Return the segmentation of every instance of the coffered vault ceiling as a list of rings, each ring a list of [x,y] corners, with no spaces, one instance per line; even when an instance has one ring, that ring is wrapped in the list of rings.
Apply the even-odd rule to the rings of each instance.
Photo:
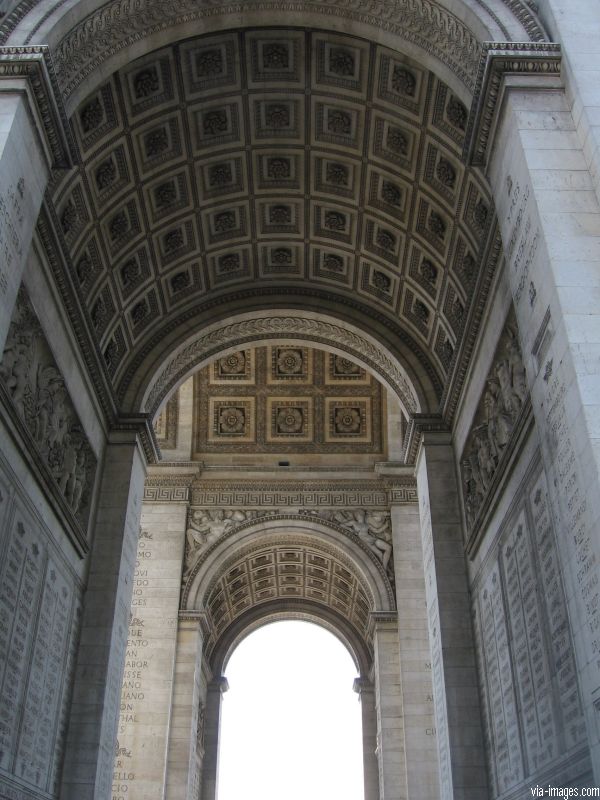
[[[180,323],[204,316],[229,297],[294,299],[314,308],[326,301],[355,318],[362,313],[387,325],[421,357],[439,387],[445,380],[466,322],[481,263],[490,248],[493,212],[484,182],[461,159],[468,111],[441,80],[401,55],[359,39],[320,31],[260,29],[202,37],[151,53],[110,77],[75,113],[71,124],[81,159],[78,168],[62,176],[52,189],[56,225],[97,346],[114,387],[122,394],[128,378],[155,344]]]
[[[205,646],[206,653],[210,654],[219,637],[239,616],[253,607],[276,600],[296,601],[327,607],[346,619],[362,637],[366,639],[370,611],[372,606],[368,590],[359,579],[349,560],[336,550],[322,546],[318,547],[308,539],[301,538],[292,546],[283,542],[269,546],[259,545],[230,562],[217,582],[208,592],[203,604],[206,609],[209,632]]]
[[[177,448],[179,423],[193,430],[192,458],[216,464],[222,455],[230,465],[232,454],[255,461],[257,456],[269,457],[274,454],[315,455],[322,464],[322,455],[335,456],[335,461],[347,465],[349,453],[353,464],[361,463],[359,456],[364,455],[363,464],[385,459],[385,394],[380,384],[369,374],[349,359],[307,347],[284,344],[230,353],[197,372],[193,378],[193,401],[186,410],[187,417],[179,422],[180,411],[178,393],[173,395],[156,419],[155,430],[162,451]]]

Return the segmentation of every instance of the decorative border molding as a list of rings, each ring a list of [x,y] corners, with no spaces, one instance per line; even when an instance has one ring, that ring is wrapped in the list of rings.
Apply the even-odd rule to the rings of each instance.
[[[159,462],[160,458],[160,451],[151,419],[150,415],[146,414],[121,414],[113,423],[111,427],[111,432],[131,432],[139,436],[144,455],[148,464],[155,464]]]
[[[481,47],[473,33],[460,18],[431,0],[347,0],[342,5],[336,0],[308,0],[304,2],[275,0],[222,0],[200,5],[193,0],[175,0],[167,4],[162,0],[114,0],[106,3],[74,26],[58,44],[54,52],[55,66],[66,99],[82,84],[86,77],[110,57],[136,42],[172,27],[194,23],[202,19],[230,14],[239,16],[254,12],[263,12],[269,19],[276,12],[300,12],[318,14],[326,19],[334,16],[382,29],[420,48],[443,62],[469,90],[473,89]],[[18,22],[12,14],[1,30],[14,28]]]
[[[483,267],[479,273],[478,283],[473,293],[473,302],[469,311],[469,317],[466,322],[463,336],[454,356],[454,361],[449,371],[449,378],[444,388],[440,405],[443,417],[450,423],[454,417],[470,363],[481,329],[481,322],[488,299],[491,286],[499,264],[503,258],[503,250],[499,226],[495,219],[487,249],[482,262]]]
[[[532,8],[538,5],[534,2],[523,2],[523,0],[501,0],[504,4],[521,24],[528,34],[532,42],[548,41],[548,36],[538,16],[533,12]]]
[[[4,92],[3,81],[18,78],[26,79],[30,88],[39,117],[43,124],[42,128],[36,125],[37,133],[46,144],[53,161],[50,165],[53,169],[66,169],[72,166],[74,146],[70,136],[68,123],[61,99],[61,95],[51,61],[48,46],[9,47],[0,47],[0,93]]]
[[[532,41],[542,41],[548,39],[545,29],[537,16],[529,5],[521,0],[501,0],[521,25]],[[24,0],[15,7],[0,26],[0,43],[7,41],[12,32],[16,29],[21,21],[35,8],[40,4],[40,0]],[[28,33],[24,44],[29,43],[35,34],[50,16],[56,13],[59,8],[65,4],[66,0],[58,0],[37,22]],[[489,5],[481,0],[476,1],[496,23],[508,39],[508,31]],[[371,24],[377,24],[378,19],[370,20]],[[344,13],[338,10],[337,14]],[[376,9],[372,13],[376,15]],[[380,23],[381,28],[385,25]]]
[[[164,423],[165,427],[165,432],[163,437],[156,436],[156,438],[161,450],[176,450],[177,444],[179,417],[179,396],[176,392],[167,402],[162,412],[165,417]]]
[[[393,625],[397,627],[399,623],[397,611],[371,611],[369,617],[369,626],[368,630],[369,638],[372,638],[379,625]]]
[[[309,509],[328,508],[357,507],[376,509],[387,509],[389,505],[388,487],[382,483],[375,484],[372,488],[366,487],[364,481],[342,482],[331,481],[325,484],[321,481],[309,482],[282,481],[276,484],[257,482],[210,482],[200,481],[191,487],[191,504],[196,507],[211,508],[255,508],[300,507]]]
[[[499,99],[506,76],[543,77],[554,79],[560,77],[561,69],[561,48],[559,44],[547,42],[515,43],[484,43],[477,76],[463,153],[466,162],[473,166],[486,167],[488,162],[500,111]]]
[[[388,510],[390,504],[417,503],[416,480],[409,478],[389,479],[369,487],[362,481],[331,481],[325,484],[315,481],[278,481],[274,483],[198,480],[196,475],[166,475],[150,475],[145,481],[144,502],[157,503],[177,503],[188,502],[195,507],[212,508],[273,508],[273,506],[315,508],[330,508],[359,507]]]
[[[280,341],[289,338],[297,338],[329,345],[333,342],[348,354],[366,363],[392,386],[409,412],[418,409],[418,401],[407,377],[394,361],[382,353],[377,346],[356,333],[334,324],[300,316],[276,316],[231,323],[199,336],[169,360],[156,379],[144,403],[149,414],[153,416],[170,390],[197,364],[231,346],[241,347],[250,342],[268,338],[275,338]]]
[[[143,503],[188,503],[190,498],[190,487],[186,485],[174,486],[167,486],[145,485],[144,492]]]
[[[404,460],[406,464],[414,465],[423,434],[428,433],[449,433],[450,430],[446,422],[441,415],[417,414],[413,414],[409,421],[405,435],[403,445],[403,450]]]
[[[401,485],[391,484],[389,488],[389,501],[391,505],[418,504],[418,495],[416,481],[413,480],[412,484]]]
[[[43,255],[49,265],[52,276],[57,286],[87,369],[92,380],[98,401],[107,420],[113,420],[117,411],[105,368],[97,348],[91,338],[71,276],[72,272],[65,263],[65,248],[61,248],[57,236],[55,215],[50,211],[50,205],[46,199],[41,207],[36,226],[36,232]]]
[[[154,337],[141,346],[125,369],[117,368],[117,374],[121,373],[116,382],[116,397],[122,401],[138,370],[143,367],[144,361],[167,335],[175,331],[185,323],[205,316],[211,311],[225,304],[238,305],[247,304],[254,299],[264,305],[266,298],[281,298],[281,288],[262,287],[258,289],[234,291],[189,308],[178,317],[167,322]],[[290,298],[309,298],[313,301],[323,301],[338,307],[348,308],[383,325],[404,344],[408,347],[418,360],[420,365],[431,382],[433,389],[438,397],[442,394],[444,384],[427,351],[422,348],[403,327],[390,317],[384,317],[380,311],[341,294],[331,294],[320,289],[289,286],[286,291],[285,297],[288,307]],[[282,330],[275,332],[278,339],[295,338],[293,331]],[[217,356],[225,346],[221,344],[210,351],[209,356]],[[154,404],[156,411],[170,387],[169,386]],[[332,345],[330,340],[315,337],[314,341],[323,344]],[[249,335],[247,342],[239,341],[238,345],[250,344],[257,339]],[[272,308],[277,309],[276,303],[272,303]],[[312,302],[311,308],[316,307],[316,303]],[[324,314],[331,313],[325,309]]]

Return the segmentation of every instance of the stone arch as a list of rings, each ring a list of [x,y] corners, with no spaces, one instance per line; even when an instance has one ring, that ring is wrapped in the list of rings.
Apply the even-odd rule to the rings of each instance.
[[[389,576],[372,550],[351,531],[337,523],[332,515],[306,512],[297,514],[274,512],[256,517],[250,517],[236,525],[232,525],[224,534],[202,552],[190,572],[187,583],[182,594],[182,607],[188,610],[202,610],[210,594],[234,561],[247,556],[263,547],[282,548],[290,547],[297,541],[301,547],[320,549],[337,559],[342,566],[351,571],[369,604],[369,612],[394,610],[395,605],[394,592]]]
[[[280,621],[306,621],[322,627],[336,637],[346,648],[355,664],[359,676],[367,678],[372,664],[371,655],[363,639],[357,635],[355,630],[339,615],[332,611],[306,602],[294,602],[289,600],[284,603],[278,602],[254,608],[243,614],[219,640],[212,653],[210,664],[213,674],[224,674],[229,659],[239,644],[248,636],[265,625]]]
[[[263,34],[241,27],[212,38],[199,37],[155,50],[111,76],[79,106],[71,121],[81,163],[53,186],[53,224],[62,230],[68,270],[88,312],[87,326],[123,413],[139,413],[147,379],[170,353],[190,347],[200,325],[207,328],[249,309],[262,316],[265,309],[306,309],[369,333],[402,361],[416,391],[398,391],[408,412],[436,412],[459,356],[465,357],[461,339],[471,312],[477,317],[499,255],[497,226],[487,178],[466,163],[464,152],[470,128],[467,104],[422,61],[350,34],[336,35],[334,46],[346,48],[354,69],[337,100],[326,99],[338,80],[306,67],[325,57],[327,32],[305,28]],[[284,39],[292,60],[284,80],[264,77],[254,61],[246,63],[245,50],[265,46],[264,35]],[[192,78],[191,64],[217,48],[223,74],[219,81]],[[267,86],[287,127],[281,133],[264,118],[268,103],[259,96]],[[266,174],[272,160],[285,162],[288,178]],[[292,81],[289,100],[280,95],[285,81]],[[324,127],[331,116],[339,137]],[[367,96],[373,100],[373,112],[364,106]],[[394,162],[388,176],[383,164]]]
[[[447,0],[409,2],[400,0],[393,6],[383,3],[377,9],[358,0],[343,8],[334,2],[305,2],[300,7],[275,0],[257,7],[250,1],[235,6],[236,17],[241,27],[265,25],[265,17],[270,25],[306,25],[346,31],[396,47],[401,43],[405,52],[436,70],[466,99],[473,88],[482,41],[542,41],[547,39],[543,26],[530,5],[521,0],[462,0],[458,3]],[[0,27],[0,43],[14,45],[50,44],[52,50],[59,84],[70,109],[96,86],[98,77],[121,67],[154,47],[193,35],[222,30],[230,27],[231,6],[224,2],[203,9],[185,0],[166,6],[158,0],[148,0],[143,6],[118,0],[101,4],[90,10],[89,4],[29,0],[18,5]]]
[[[192,373],[211,361],[246,344],[256,345],[274,340],[315,344],[322,349],[347,355],[376,376],[381,383],[396,394],[407,416],[427,408],[435,408],[437,399],[431,380],[413,356],[410,362],[411,372],[404,366],[412,354],[407,353],[402,362],[387,344],[356,326],[327,315],[287,310],[283,313],[265,312],[259,316],[254,314],[241,314],[201,330],[172,351],[151,370],[147,367],[139,372],[142,380],[130,402],[133,407],[154,416],[170,394]],[[130,389],[136,389],[136,382],[132,379]]]
[[[374,681],[381,692],[386,680],[385,671],[377,666],[374,619],[394,615],[395,601],[392,578],[372,549],[353,533],[335,522],[334,513],[318,512],[312,513],[268,513],[240,522],[201,552],[185,583],[182,598],[183,616],[201,613],[203,622],[202,661],[209,676],[205,696],[199,699],[205,724],[203,729],[204,759],[201,798],[212,800],[217,778],[220,698],[226,683],[222,677],[228,657],[245,636],[268,622],[285,619],[299,619],[313,622],[332,632],[347,648],[360,674],[354,687],[361,695],[363,723],[365,797],[372,800],[380,796],[375,761],[376,723]]]

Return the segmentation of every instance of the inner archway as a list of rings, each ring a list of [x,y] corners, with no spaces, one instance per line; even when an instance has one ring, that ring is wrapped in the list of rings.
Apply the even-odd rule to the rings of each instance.
[[[347,800],[363,800],[362,737],[361,711],[357,696],[351,691],[358,670],[353,658],[339,639],[319,625],[293,620],[268,624],[253,632],[237,645],[225,667],[229,688],[223,700],[222,711],[217,800],[234,800],[241,796],[260,797],[264,800],[278,800],[284,794],[288,800],[328,800],[333,797],[343,797]]]
[[[114,761],[114,800],[214,800],[214,766],[202,751],[200,701],[216,733],[224,662],[237,641],[273,613],[315,614],[360,645],[361,694],[382,719],[373,797],[421,799],[522,796],[534,782],[583,783],[600,774],[597,718],[600,659],[590,659],[598,627],[597,448],[592,380],[599,374],[579,345],[598,345],[591,230],[598,216],[594,116],[574,28],[589,37],[592,0],[573,0],[568,20],[554,16],[557,0],[527,0],[327,0],[214,2],[146,0],[0,0],[2,105],[0,243],[7,275],[0,268],[1,422],[0,494],[2,586],[8,586],[7,668],[0,739],[0,795],[108,800]],[[320,348],[374,374],[396,403],[397,424],[380,437],[368,414],[385,395],[355,378],[356,392],[289,392],[297,377],[277,375],[278,395],[262,399],[220,388],[206,399],[211,426],[189,437],[188,458],[163,459],[150,422],[193,372],[249,348]],[[314,451],[313,430],[339,444],[338,461]],[[238,442],[218,463],[211,449],[221,436]],[[305,322],[327,325],[327,342],[301,328]],[[395,373],[367,351],[382,351]],[[259,322],[284,328],[255,332]]]

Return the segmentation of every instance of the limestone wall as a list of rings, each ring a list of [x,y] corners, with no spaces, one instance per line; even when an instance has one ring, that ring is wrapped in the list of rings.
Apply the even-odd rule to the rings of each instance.
[[[547,480],[533,440],[519,466],[519,481],[509,508],[487,529],[488,548],[473,577],[473,615],[481,674],[486,676],[482,683],[490,763],[496,796],[521,785],[525,796],[532,784],[552,782],[557,785],[592,785],[586,732],[555,530],[549,505]]]
[[[120,712],[112,792],[113,800],[162,800],[164,787],[168,736],[170,725],[183,549],[186,514],[186,505],[172,504],[146,506],[143,511],[135,567],[125,665],[122,684]]]
[[[0,437],[6,444],[8,450],[0,458],[0,796],[16,800],[57,796],[60,780],[81,605],[83,563],[74,552],[51,505],[31,479],[28,469],[9,439],[5,427],[0,425]]]
[[[45,286],[42,267],[31,253],[27,273],[33,277],[30,291],[21,286],[7,332],[5,348],[0,361],[0,549],[0,795],[11,800],[58,797],[71,700],[96,489],[96,480],[102,443],[100,426],[89,394],[82,390],[83,379],[76,360],[72,358],[64,324],[47,324],[61,316]],[[38,312],[42,298],[43,313]]]
[[[467,556],[472,597],[472,615],[476,645],[485,736],[492,796],[530,797],[530,787],[539,784],[592,786],[591,764],[559,549],[556,541],[559,530],[554,522],[549,495],[550,488],[540,452],[540,441],[534,421],[520,358],[516,360],[519,338],[511,303],[507,302],[504,279],[500,277],[496,290],[499,301],[488,314],[488,324],[471,370],[480,375],[464,396],[457,426],[457,459],[461,473]]]

